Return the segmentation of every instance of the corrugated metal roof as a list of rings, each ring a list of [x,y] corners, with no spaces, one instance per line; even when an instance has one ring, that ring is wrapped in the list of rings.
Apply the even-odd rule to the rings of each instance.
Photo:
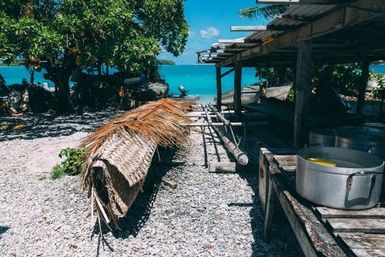
[[[294,5],[289,7],[289,8],[285,13],[271,21],[267,26],[284,27],[296,27],[301,26],[327,13],[337,6],[313,5]],[[245,38],[244,42],[257,42],[269,37],[280,34],[285,33],[285,31],[272,31],[269,30],[265,31],[257,31],[252,33],[247,37]],[[234,47],[234,43],[225,43],[220,42],[212,44],[212,48],[217,49],[224,49],[228,47]],[[242,44],[241,42],[236,44]]]
[[[342,7],[335,5],[291,5],[281,16],[277,17],[268,23],[267,27],[271,26],[271,30],[253,32],[245,38],[243,42],[231,42],[227,43],[219,42],[212,45],[211,53],[203,54],[200,59],[205,60],[212,61],[213,54],[219,49],[221,49],[217,56],[229,57],[229,53],[235,54],[239,50],[251,48],[267,42],[280,35],[290,33],[291,29],[296,29],[305,25],[328,14],[334,10]],[[229,51],[233,49],[237,47],[237,51]],[[221,53],[227,53],[222,55]]]
[[[296,5],[294,6],[290,6],[288,9],[282,16],[294,16],[304,18],[316,18],[325,14],[330,11],[337,7],[334,5]]]

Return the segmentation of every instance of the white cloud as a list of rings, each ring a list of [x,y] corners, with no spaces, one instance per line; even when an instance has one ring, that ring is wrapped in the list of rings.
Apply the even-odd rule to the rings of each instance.
[[[219,36],[220,33],[219,30],[214,27],[208,27],[208,28],[201,30],[200,31],[200,36],[203,38],[210,38],[214,37]]]

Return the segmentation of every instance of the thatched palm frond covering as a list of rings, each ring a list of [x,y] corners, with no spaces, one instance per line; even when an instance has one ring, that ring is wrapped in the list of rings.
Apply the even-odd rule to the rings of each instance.
[[[85,139],[83,145],[87,151],[87,160],[83,174],[84,188],[90,192],[99,215],[107,223],[114,221],[126,215],[128,210],[135,199],[144,181],[151,163],[153,155],[158,145],[166,147],[181,146],[184,142],[189,131],[187,127],[182,125],[191,122],[186,114],[192,102],[163,99],[142,106],[132,111],[128,112],[104,125]]]

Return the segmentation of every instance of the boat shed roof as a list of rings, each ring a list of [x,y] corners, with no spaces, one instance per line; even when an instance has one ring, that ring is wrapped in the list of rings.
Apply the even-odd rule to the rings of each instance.
[[[290,3],[289,8],[281,15],[275,18],[265,26],[253,26],[255,31],[245,38],[230,40],[220,40],[205,51],[198,52],[198,63],[215,63],[218,67],[233,66],[235,62],[241,61],[243,66],[249,67],[285,64],[295,64],[297,56],[297,42],[312,39],[312,58],[314,62],[327,63],[347,63],[365,60],[373,61],[385,59],[385,1],[370,0],[282,0],[271,0],[270,3]]]

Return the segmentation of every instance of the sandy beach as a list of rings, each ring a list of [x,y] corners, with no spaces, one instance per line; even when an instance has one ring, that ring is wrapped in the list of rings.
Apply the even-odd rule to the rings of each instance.
[[[160,173],[178,184],[177,189],[172,189],[162,183],[152,170],[141,193],[123,223],[122,231],[115,233],[106,232],[104,245],[100,242],[98,234],[93,232],[94,227],[90,223],[90,201],[80,187],[80,178],[67,176],[56,180],[50,178],[51,168],[61,160],[56,156],[62,147],[75,147],[89,130],[101,123],[107,114],[84,116],[81,123],[76,121],[74,116],[66,129],[72,132],[65,135],[40,136],[33,139],[27,139],[20,134],[16,136],[2,134],[0,145],[0,256],[189,256],[301,256],[300,250],[288,225],[274,225],[275,238],[269,245],[262,240],[262,216],[257,198],[258,186],[258,178],[253,173],[227,174],[210,174],[205,166],[202,134],[197,131],[192,132],[185,148],[177,151],[172,159],[183,164],[172,167],[160,167]],[[214,142],[219,143],[218,139],[205,134],[208,161],[216,161]],[[220,158],[225,161],[229,159],[223,147],[218,147]]]

